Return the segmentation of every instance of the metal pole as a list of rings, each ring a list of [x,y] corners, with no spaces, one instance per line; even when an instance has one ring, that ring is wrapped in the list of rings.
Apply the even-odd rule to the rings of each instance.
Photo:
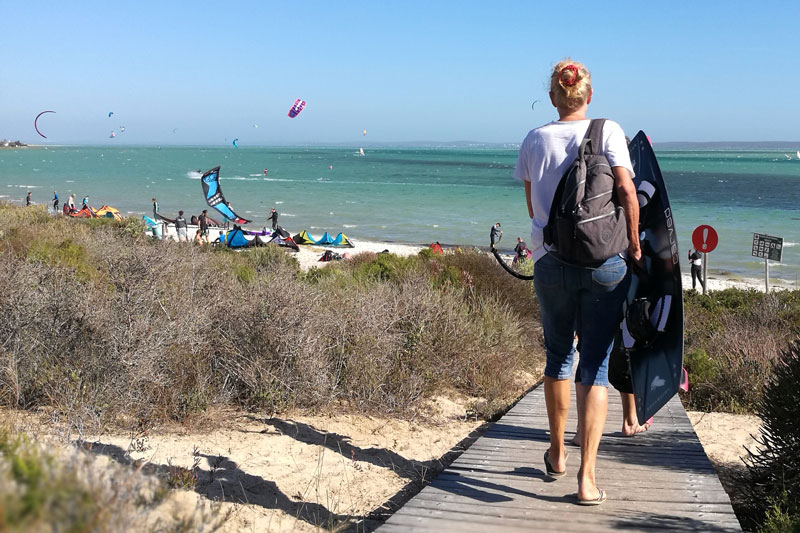
[[[767,294],[770,290],[769,281],[769,266],[768,259],[769,258],[765,257],[765,280],[766,290]]]
[[[709,253],[703,253],[703,264],[702,287],[703,291],[702,294],[705,295],[706,293],[707,275],[708,257]]]

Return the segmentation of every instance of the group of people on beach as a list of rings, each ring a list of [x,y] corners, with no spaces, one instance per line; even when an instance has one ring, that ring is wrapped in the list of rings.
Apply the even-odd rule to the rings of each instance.
[[[63,212],[63,214],[68,214],[77,212],[78,210],[75,205],[75,193],[69,195],[67,202],[63,205],[63,210],[59,210],[60,202],[57,191],[53,191],[53,197],[51,201],[52,203],[54,213],[59,214]],[[32,192],[28,191],[26,198],[26,206],[30,206],[33,205],[32,196]],[[89,198],[88,194],[82,198],[82,208],[88,207]]]

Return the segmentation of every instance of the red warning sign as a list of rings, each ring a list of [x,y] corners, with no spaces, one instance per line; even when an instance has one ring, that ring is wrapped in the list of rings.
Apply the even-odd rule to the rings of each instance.
[[[708,225],[700,225],[692,232],[692,242],[695,249],[700,252],[707,253],[712,252],[716,247],[718,243],[718,235],[714,228]]]

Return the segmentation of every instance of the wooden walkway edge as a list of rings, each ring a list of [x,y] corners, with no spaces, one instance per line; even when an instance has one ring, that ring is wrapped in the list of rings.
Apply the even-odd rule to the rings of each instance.
[[[434,480],[378,528],[379,533],[412,532],[473,532],[560,531],[564,532],[645,531],[729,532],[742,531],[729,500],[708,458],[678,397],[674,397],[658,414],[648,432],[627,439],[620,434],[622,411],[618,393],[609,388],[609,412],[598,456],[597,471],[598,486],[608,492],[608,500],[597,508],[576,505],[577,475],[580,458],[580,449],[568,445],[567,476],[554,482],[544,477],[543,455],[549,444],[543,385],[528,394]],[[567,439],[573,436],[577,417],[573,398],[567,427]]]

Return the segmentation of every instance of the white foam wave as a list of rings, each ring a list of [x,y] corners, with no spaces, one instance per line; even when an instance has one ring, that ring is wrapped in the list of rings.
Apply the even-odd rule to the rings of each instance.
[[[435,228],[439,228],[439,225],[437,224],[433,224],[432,227]]]
[[[297,180],[286,179],[272,178],[265,177],[261,179],[265,180],[263,181],[278,182],[293,182]]]
[[[188,171],[186,174],[187,177],[191,179],[199,179],[203,176],[201,172],[193,171]]]
[[[0,195],[0,198],[7,198],[10,196],[8,195]]]
[[[227,181],[229,180],[246,181],[257,181],[257,179],[255,178],[239,176],[232,176],[234,177],[229,177],[223,178]]]
[[[793,247],[798,245],[798,243],[789,241],[785,241],[783,246],[786,247]]]
[[[277,205],[283,204],[285,202],[283,201],[275,201],[274,203]]]
[[[355,228],[359,226],[357,225],[345,224],[341,225],[345,228]]]
[[[74,180],[66,180],[65,183],[74,183]]]
[[[296,217],[297,215],[289,213],[280,213],[280,216],[283,217]]]
[[[30,189],[42,188],[42,186],[20,184],[20,185],[9,184],[8,187],[14,187]]]
[[[261,174],[250,174],[247,176],[254,177],[260,177],[263,175]]]

